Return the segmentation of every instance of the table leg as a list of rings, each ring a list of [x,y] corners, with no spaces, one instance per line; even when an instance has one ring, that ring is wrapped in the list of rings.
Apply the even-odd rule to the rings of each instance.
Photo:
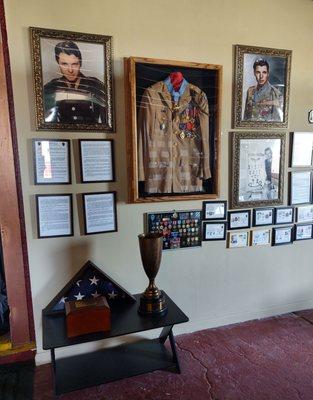
[[[173,329],[173,325],[165,327],[164,327],[161,332],[159,338],[160,342],[164,344],[168,337],[169,339],[173,357],[173,361],[175,364],[177,373],[179,373],[180,375],[181,371],[178,356],[176,350],[176,345],[174,337],[172,327]]]
[[[160,342],[164,344],[168,337],[171,330],[172,330],[173,326],[174,325],[169,325],[171,326],[167,326],[163,328],[159,336],[159,338]]]
[[[55,398],[57,398],[56,391],[56,367],[55,354],[55,350],[53,347],[50,351],[51,355],[52,371],[53,386]]]

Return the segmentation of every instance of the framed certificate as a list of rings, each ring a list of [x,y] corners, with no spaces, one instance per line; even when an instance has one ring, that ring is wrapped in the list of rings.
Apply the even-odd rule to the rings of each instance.
[[[80,158],[81,176],[82,183],[95,182],[111,182],[115,180],[114,165],[114,143],[112,139],[99,140],[97,139],[83,139],[79,141]]]
[[[273,225],[274,219],[274,208],[262,208],[258,209],[254,209],[253,212],[253,226],[258,226]]]
[[[251,240],[250,242],[251,246],[259,246],[270,245],[271,243],[271,229],[264,229],[260,230],[255,230],[251,231],[251,235],[250,236]]]
[[[234,248],[247,247],[249,244],[249,231],[242,231],[240,232],[228,232],[228,236],[227,245],[228,248]]]
[[[243,210],[241,211],[228,211],[228,228],[229,230],[245,228],[249,228],[250,226],[251,214],[250,210]]]
[[[58,184],[71,184],[71,171],[70,148],[70,140],[48,139],[32,139],[33,147],[34,177],[35,185]]]
[[[294,219],[294,207],[281,207],[275,209],[275,225],[284,224],[288,224],[293,223]]]
[[[203,219],[206,220],[224,220],[226,219],[227,207],[227,201],[204,201],[203,204]]]
[[[307,204],[312,202],[312,171],[295,171],[290,173],[290,184],[289,201],[290,205],[303,204]]]
[[[72,194],[57,194],[55,195],[36,195],[37,217],[38,238],[45,238],[69,236],[73,236],[73,217]]]
[[[117,223],[116,200],[116,192],[98,192],[96,193],[88,193],[82,194],[83,198],[84,213],[85,231],[86,235],[90,234],[94,234],[112,232],[117,232]]]
[[[312,165],[313,138],[313,132],[293,132],[292,137],[291,161],[291,167],[311,167]]]
[[[295,241],[312,239],[313,237],[313,225],[311,224],[297,224],[299,225],[295,225],[295,237],[294,239]]]
[[[291,244],[293,241],[293,226],[287,226],[283,227],[273,228],[272,237],[272,246]]]
[[[203,231],[202,240],[205,241],[225,240],[226,238],[226,222],[204,222],[203,225]]]
[[[297,207],[296,212],[296,222],[299,223],[313,221],[313,205],[309,205],[305,206],[301,206]]]

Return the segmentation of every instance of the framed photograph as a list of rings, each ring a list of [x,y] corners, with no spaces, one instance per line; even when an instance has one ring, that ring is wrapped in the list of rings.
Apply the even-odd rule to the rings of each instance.
[[[69,236],[73,236],[74,233],[73,228],[73,217],[72,194],[58,194],[52,195],[36,195],[37,226],[38,234],[38,238],[45,238]]]
[[[274,223],[274,208],[273,208],[268,207],[268,208],[253,209],[253,226],[260,226],[273,225]]]
[[[250,236],[250,245],[254,247],[257,246],[271,245],[271,229],[263,229],[261,230],[252,230]]]
[[[241,211],[228,211],[228,229],[231,230],[236,229],[249,228],[251,224],[251,214],[250,210],[243,210]]]
[[[70,144],[70,140],[48,139],[32,139],[33,147],[34,177],[35,185],[56,184],[71,184],[71,165]]]
[[[232,176],[231,199],[231,208],[237,208],[267,206],[283,204],[284,169],[285,149],[285,133],[279,132],[260,132],[256,133],[248,132],[233,132],[232,137]]]
[[[112,36],[63,31],[30,27],[36,111],[36,124],[37,130],[101,131],[114,132],[114,104],[112,58]]]
[[[286,227],[281,227],[273,228],[272,235],[272,246],[291,244],[293,241],[293,226],[284,226]]]
[[[303,204],[307,204],[312,202],[312,171],[290,171],[290,177],[289,182],[290,180],[289,191],[289,204],[292,205]]]
[[[112,232],[117,232],[117,223],[116,200],[116,192],[99,192],[95,193],[86,193],[82,194],[84,211],[84,217],[85,235]]]
[[[240,45],[235,45],[235,52],[234,89],[233,128],[288,128],[288,123],[289,91],[290,86],[291,50],[286,50]]]
[[[226,222],[203,222],[203,231],[202,240],[205,241],[225,240],[226,238]]]
[[[112,139],[79,139],[80,162],[81,178],[82,183],[97,182],[111,182],[115,181],[114,160],[114,143]]]
[[[291,161],[290,165],[292,168],[297,167],[312,167],[313,142],[313,132],[292,132],[291,149]]]
[[[313,205],[307,205],[305,206],[298,206],[296,209],[296,222],[299,223],[313,221]]]
[[[203,204],[203,219],[206,220],[224,220],[226,219],[227,211],[227,201],[204,201]]]
[[[201,199],[216,199],[219,194],[220,125],[221,95],[221,82],[222,66],[217,65],[144,58],[129,57],[125,61],[126,125],[129,130],[127,137],[128,174],[129,186],[129,203]]]
[[[294,239],[295,241],[312,239],[313,237],[313,225],[311,224],[297,224],[299,225],[295,225],[295,235]]]
[[[288,224],[293,223],[294,219],[294,207],[279,207],[281,208],[276,208],[275,213],[275,225],[284,224]]]
[[[247,247],[249,244],[249,238],[250,232],[248,231],[242,231],[240,232],[228,232],[228,236],[227,245],[228,248],[234,248]]]

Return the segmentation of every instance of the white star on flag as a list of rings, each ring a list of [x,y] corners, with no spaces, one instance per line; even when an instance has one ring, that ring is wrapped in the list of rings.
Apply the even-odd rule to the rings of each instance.
[[[65,303],[65,300],[68,298],[66,297],[62,297],[59,302],[60,303]]]
[[[93,298],[96,298],[102,295],[100,294],[96,291],[96,292],[92,294]]]
[[[111,293],[108,293],[109,298],[114,300],[116,296],[117,297],[118,296],[117,293],[116,294],[113,290]]]
[[[80,282],[83,280],[78,280],[76,283],[77,286],[80,286]]]
[[[76,300],[82,300],[85,296],[86,295],[82,295],[79,291],[78,295],[73,296],[76,297]]]
[[[94,276],[93,278],[89,278],[90,282],[91,281],[90,285],[94,284],[97,285],[97,282],[100,280],[98,279]]]

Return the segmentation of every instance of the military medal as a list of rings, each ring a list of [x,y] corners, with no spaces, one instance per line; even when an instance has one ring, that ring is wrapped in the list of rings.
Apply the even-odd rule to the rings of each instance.
[[[160,128],[161,130],[165,130],[166,125],[165,124],[164,122],[160,124]]]
[[[184,139],[185,137],[185,132],[182,131],[179,136],[180,136],[181,139]]]

